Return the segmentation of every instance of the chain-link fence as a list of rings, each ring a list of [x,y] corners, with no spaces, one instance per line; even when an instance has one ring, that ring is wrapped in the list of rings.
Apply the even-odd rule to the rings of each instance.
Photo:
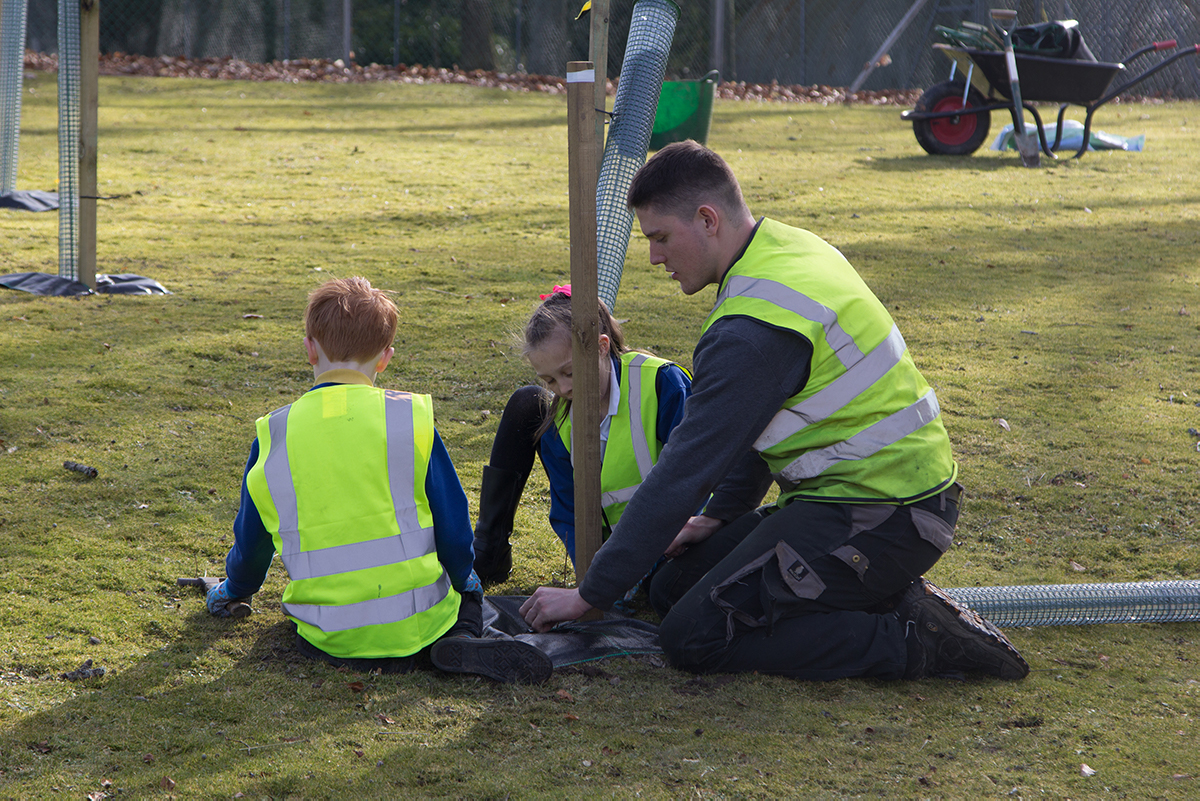
[[[575,19],[583,0],[168,0],[102,0],[101,51],[190,57],[227,56],[258,62],[296,58],[351,58],[359,64],[404,64],[563,75],[567,61],[587,58],[588,21]],[[705,2],[683,2],[670,57],[668,78],[699,77],[715,66],[724,79],[760,83],[849,86],[915,2],[911,0],[709,0]],[[1175,38],[1184,46],[1200,42],[1196,0],[1018,0],[1019,22],[1077,18],[1091,51],[1102,61],[1117,61],[1150,41]],[[945,79],[949,63],[931,50],[935,25],[955,26],[964,19],[986,24],[990,4],[977,0],[927,0],[864,84],[865,89],[924,87]],[[1200,97],[1200,58],[1183,59],[1141,85],[1137,91],[1185,97]],[[55,52],[55,3],[30,1],[28,47],[41,52]],[[608,75],[619,73],[634,0],[611,0]],[[1013,7],[1014,0],[994,4]]]

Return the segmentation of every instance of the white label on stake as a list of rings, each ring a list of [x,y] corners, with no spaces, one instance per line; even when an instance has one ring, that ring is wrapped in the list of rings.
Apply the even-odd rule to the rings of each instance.
[[[568,72],[566,79],[568,83],[595,83],[595,69],[590,69],[573,72]]]

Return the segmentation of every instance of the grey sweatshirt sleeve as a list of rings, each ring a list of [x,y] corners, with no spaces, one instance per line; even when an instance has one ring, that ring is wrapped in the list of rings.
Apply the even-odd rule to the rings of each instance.
[[[749,318],[727,317],[714,324],[698,341],[693,360],[695,378],[682,422],[675,428],[658,461],[624,511],[616,528],[597,554],[580,588],[581,597],[595,608],[606,609],[623,596],[657,561],[689,518],[714,489],[718,490],[712,515],[724,519],[756,505],[765,491],[766,465],[750,447],[787,398],[797,393],[807,382],[812,352],[811,342],[794,332],[778,329]]]

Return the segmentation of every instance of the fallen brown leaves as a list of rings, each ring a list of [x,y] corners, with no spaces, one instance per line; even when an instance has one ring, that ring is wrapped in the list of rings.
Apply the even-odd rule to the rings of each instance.
[[[563,77],[546,75],[402,65],[398,66],[345,64],[341,59],[295,59],[265,63],[253,63],[230,57],[189,59],[177,56],[138,56],[118,52],[100,55],[100,74],[163,77],[286,82],[362,83],[380,81],[410,84],[459,84],[522,92],[566,94],[566,83]],[[874,91],[861,90],[850,95],[845,87],[771,83],[721,82],[715,94],[719,99],[831,104],[849,102],[870,105],[913,106],[921,93],[919,89]],[[32,70],[57,71],[57,56],[26,50],[25,67]],[[615,95],[616,81],[609,81],[608,95]]]

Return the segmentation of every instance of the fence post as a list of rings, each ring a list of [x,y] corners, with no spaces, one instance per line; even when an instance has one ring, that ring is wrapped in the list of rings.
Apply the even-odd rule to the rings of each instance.
[[[722,76],[726,74],[724,68],[725,4],[726,0],[711,0],[710,9],[710,27],[711,33],[709,66],[710,70],[717,70]]]
[[[80,0],[80,85],[79,92],[80,112],[78,280],[95,290],[96,284],[97,213],[98,109],[98,79],[100,0]]]

